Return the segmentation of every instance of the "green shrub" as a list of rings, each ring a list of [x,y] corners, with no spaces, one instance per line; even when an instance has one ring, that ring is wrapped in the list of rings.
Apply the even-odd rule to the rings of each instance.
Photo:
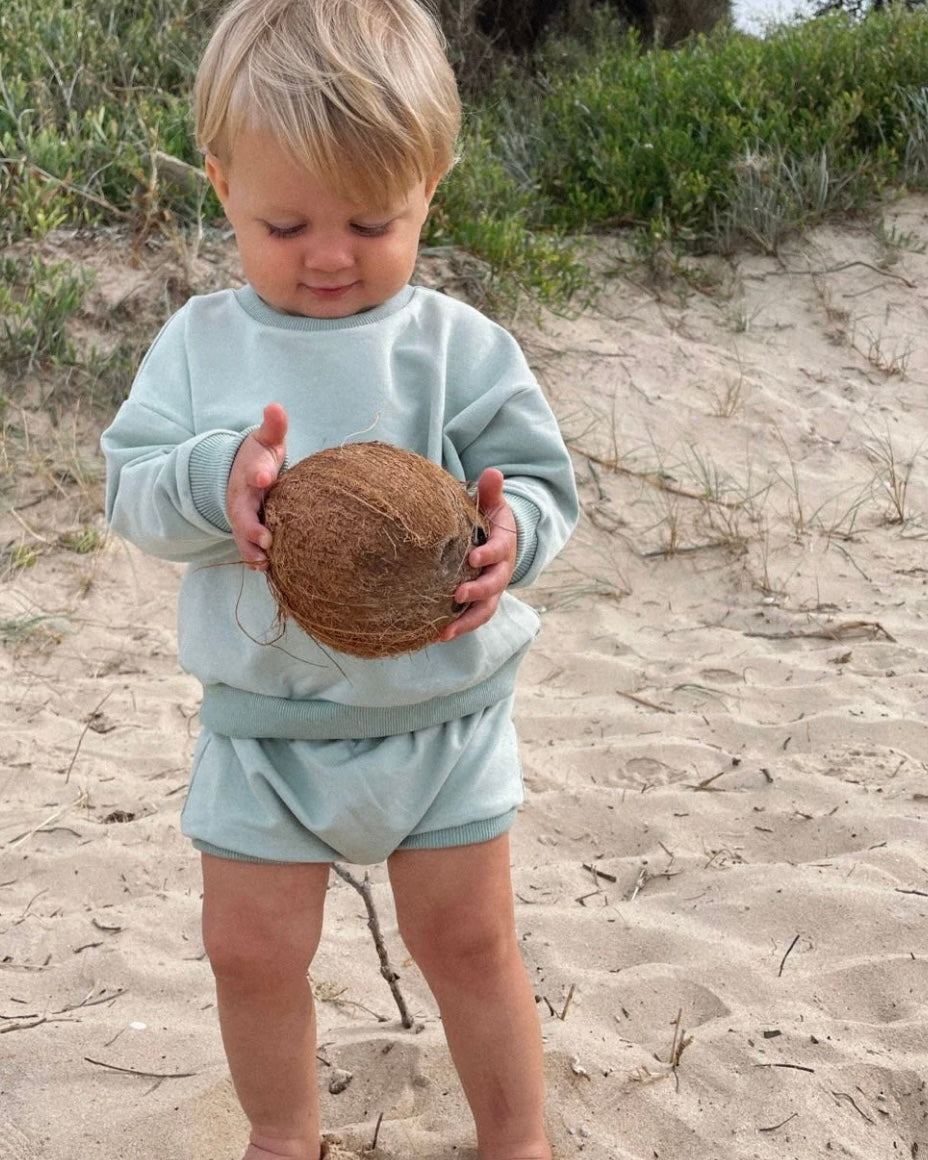
[[[518,97],[518,116],[526,134],[540,143],[530,175],[535,188],[533,225],[546,224],[572,230],[646,224],[656,218],[669,224],[674,234],[706,241],[714,238],[717,218],[742,197],[745,156],[769,159],[768,172],[800,174],[827,161],[829,196],[794,208],[793,217],[848,208],[876,195],[887,183],[920,176],[922,169],[906,165],[907,147],[919,125],[924,137],[924,87],[928,72],[928,16],[895,8],[857,23],[838,15],[783,29],[764,41],[730,31],[696,39],[673,51],[641,52],[634,40],[606,34],[587,66],[560,68],[556,53],[549,49],[544,75]],[[793,180],[782,185],[795,199],[803,182]]]
[[[784,235],[828,214],[857,209],[897,183],[928,185],[928,13],[896,5],[857,21],[838,14],[783,28],[761,40],[726,29],[688,40],[674,50],[645,51],[617,22],[601,12],[582,38],[551,40],[532,59],[501,70],[486,93],[472,103],[462,141],[462,161],[439,188],[428,236],[430,243],[466,246],[485,263],[493,287],[526,286],[544,300],[561,301],[584,284],[583,268],[567,237],[628,225],[673,244],[723,250],[745,240],[774,251]],[[182,228],[221,213],[195,182],[167,182],[152,161],[156,151],[199,165],[190,122],[190,95],[196,64],[220,0],[149,0],[2,0],[0,15],[0,245],[23,236],[40,237],[60,224],[127,223],[140,235],[169,221]]]
[[[12,375],[20,375],[41,363],[69,363],[75,360],[75,351],[68,334],[68,321],[79,310],[90,281],[87,274],[66,262],[47,264],[36,254],[30,261],[10,258],[0,259],[0,367]]]
[[[26,235],[40,235],[62,218],[75,225],[116,219],[142,226],[160,214],[186,216],[193,206],[175,190],[164,191],[164,203],[153,210],[150,199],[163,193],[152,188],[150,154],[157,148],[191,161],[196,160],[190,125],[189,98],[197,59],[217,6],[187,0],[154,0],[143,5],[113,0],[5,0],[0,7],[0,156],[5,159],[0,170],[0,243]],[[54,213],[49,217],[48,200],[54,200]]]

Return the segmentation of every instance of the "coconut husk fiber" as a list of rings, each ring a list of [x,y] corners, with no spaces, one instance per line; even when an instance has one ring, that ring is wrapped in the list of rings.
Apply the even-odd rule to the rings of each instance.
[[[358,657],[381,658],[415,651],[436,640],[443,629],[464,610],[453,598],[458,584],[479,574],[466,561],[471,547],[486,538],[487,524],[465,486],[437,464],[417,454],[382,442],[363,442],[329,448],[305,458],[284,472],[265,496],[265,522],[273,537],[266,576],[282,619],[290,619],[321,644]]]

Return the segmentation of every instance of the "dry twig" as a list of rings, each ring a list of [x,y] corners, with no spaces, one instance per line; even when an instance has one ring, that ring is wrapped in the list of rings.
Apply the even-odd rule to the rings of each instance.
[[[384,1118],[384,1113],[382,1110],[378,1115],[378,1116],[375,1126],[374,1133],[371,1142],[366,1150],[372,1152],[376,1150],[381,1125]]]
[[[842,1100],[848,1102],[853,1108],[866,1122],[871,1124],[875,1121],[867,1115],[860,1107],[849,1093],[834,1091],[830,1092],[837,1102]]]
[[[815,1069],[807,1066],[783,1062],[777,1062],[767,1063],[766,1062],[753,1064],[758,1068],[774,1068],[792,1069],[814,1074]]]
[[[686,788],[691,788],[695,791],[705,791],[709,789],[716,780],[725,775],[735,771],[727,768],[721,770],[714,774],[707,777],[696,784]]]
[[[634,886],[629,898],[629,902],[633,902],[647,881],[649,876],[647,865],[646,863],[641,866]]]
[[[915,288],[916,284],[902,275],[880,268],[862,260],[855,260],[834,266],[824,268],[817,270],[813,269],[805,270],[795,270],[784,267],[783,272],[789,275],[810,275],[814,277],[842,271],[855,266],[861,266],[870,270],[882,277],[897,279],[910,288]]]
[[[368,917],[368,924],[380,962],[380,973],[387,982],[399,1010],[402,1026],[408,1029],[414,1028],[416,1024],[409,1012],[398,984],[399,976],[390,963],[382,933],[372,894],[369,874],[365,873],[363,881],[359,881],[356,877],[338,863],[333,863],[332,867],[336,874],[358,891],[364,901]]]
[[[84,1061],[108,1070],[159,1080],[177,1078],[187,1078],[195,1076],[198,1072],[186,1072],[164,1073],[152,1072],[131,1068],[114,1065],[85,1056]]]
[[[785,1119],[774,1125],[765,1127],[759,1127],[757,1131],[768,1133],[775,1132],[797,1117],[798,1113],[794,1112]]]
[[[798,933],[793,939],[783,956],[778,969],[778,977],[782,976],[785,964],[788,957],[797,944],[801,936]]]

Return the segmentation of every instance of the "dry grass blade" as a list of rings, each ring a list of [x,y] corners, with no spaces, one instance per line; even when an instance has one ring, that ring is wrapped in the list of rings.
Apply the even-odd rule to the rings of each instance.
[[[82,790],[74,800],[60,807],[36,826],[18,835],[7,843],[7,849],[13,849],[24,843],[43,830],[51,826],[72,809],[87,803],[87,793]]]
[[[659,491],[694,501],[707,502],[726,508],[736,509],[743,506],[743,501],[738,499],[728,500],[681,486],[659,471],[635,469],[623,466],[617,459],[599,456],[582,448],[577,448],[578,453],[590,461],[607,468],[615,473],[634,478]]]
[[[755,631],[744,631],[743,635],[750,637],[774,640],[809,639],[821,639],[833,641],[841,641],[849,639],[882,639],[896,644],[896,640],[879,622],[860,620],[847,622],[831,627],[825,626],[807,631],[797,630],[770,633]]]
[[[658,704],[636,694],[622,690],[616,689],[616,694],[634,703],[655,711],[673,715],[677,711]]]
[[[100,711],[114,690],[110,689],[104,696],[86,718],[75,748],[65,774],[65,784],[69,782],[70,777],[85,737],[88,732],[94,724]]]
[[[687,1036],[685,1029],[682,1025],[682,1007],[678,1012],[673,1024],[674,1032],[670,1053],[669,1065],[674,1078],[675,1088],[679,1088],[679,1079],[678,1072],[683,1052],[693,1041],[693,1036]]]

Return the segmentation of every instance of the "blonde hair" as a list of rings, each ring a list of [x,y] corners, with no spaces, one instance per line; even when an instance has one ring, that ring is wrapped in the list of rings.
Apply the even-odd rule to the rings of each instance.
[[[436,21],[416,0],[237,0],[222,15],[205,50],[196,79],[194,98],[198,147],[229,165],[240,129],[265,129],[301,164],[340,193],[358,193],[391,199],[419,182],[439,178],[453,165],[461,112],[455,77],[445,54],[444,38]]]

